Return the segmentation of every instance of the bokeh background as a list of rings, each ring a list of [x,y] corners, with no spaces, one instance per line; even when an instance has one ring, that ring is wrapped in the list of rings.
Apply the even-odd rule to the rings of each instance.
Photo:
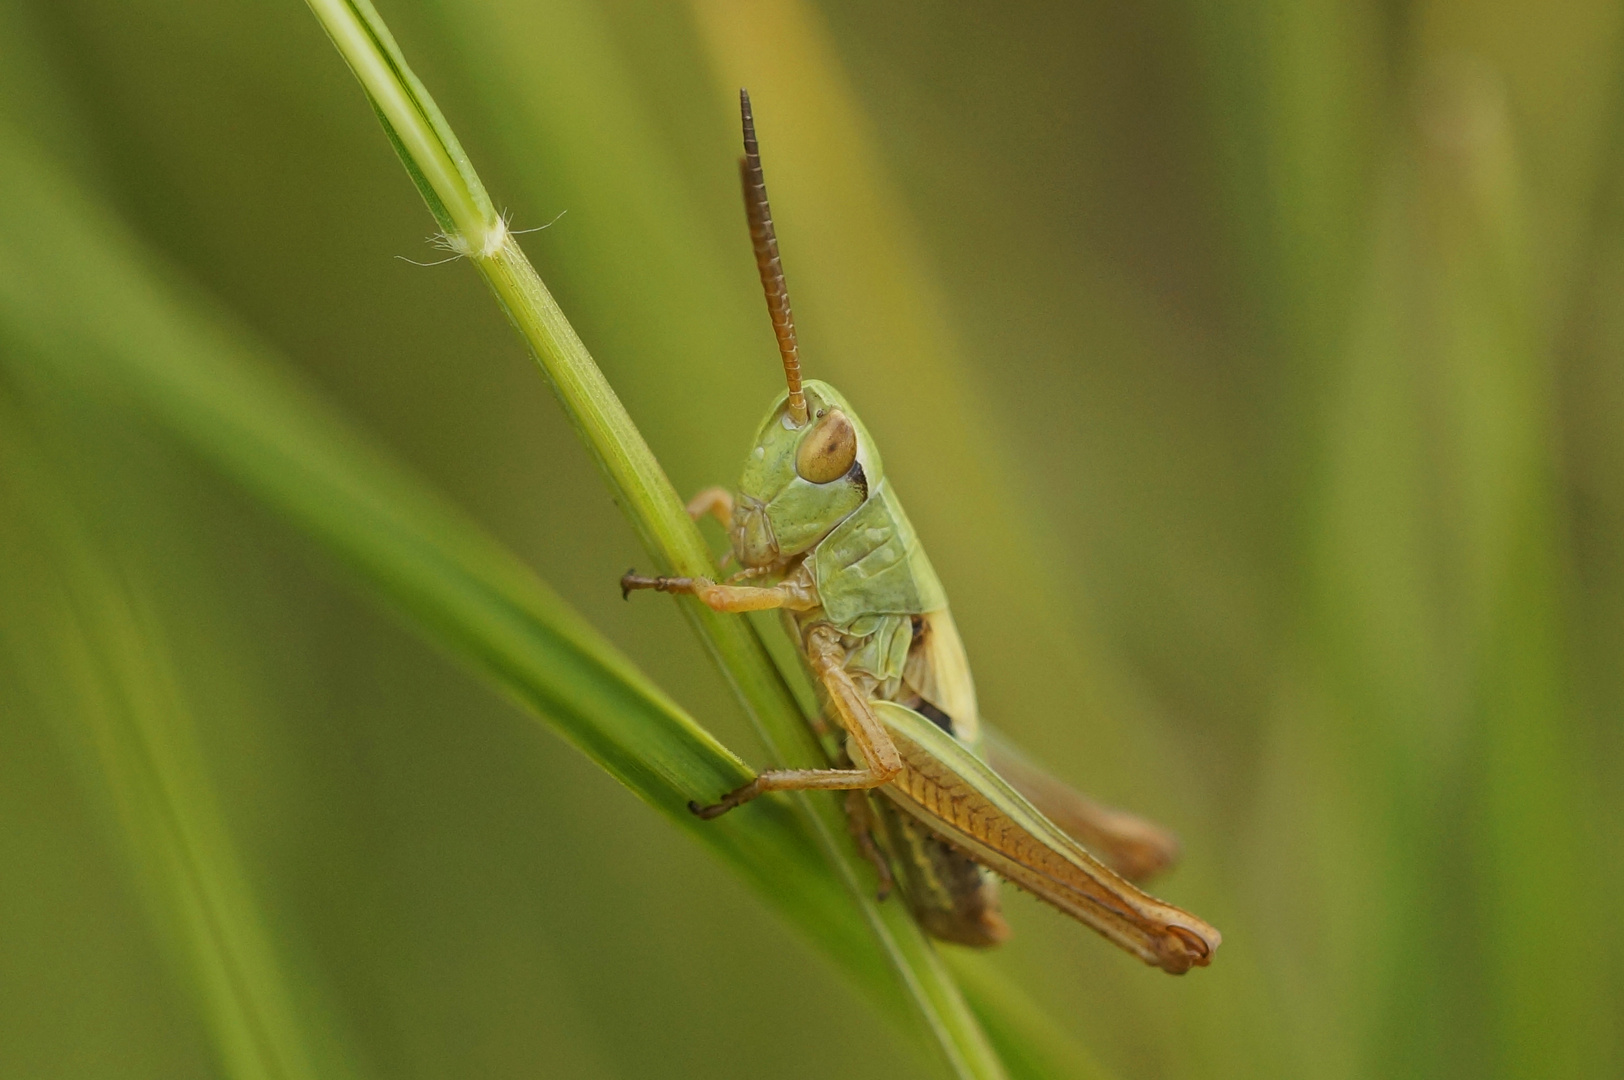
[[[1220,926],[1226,941],[1212,968],[1171,980],[1020,895],[1007,902],[1018,936],[995,960],[1118,1077],[1603,1077],[1622,1071],[1624,872],[1624,7],[1603,1],[1161,0],[1043,4],[397,0],[380,8],[517,228],[557,222],[523,242],[682,491],[729,479],[779,376],[736,194],[736,87],[751,87],[808,371],[836,382],[863,412],[952,597],[988,715],[1070,781],[1175,826],[1188,856],[1157,890]],[[250,926],[324,1077],[926,1077],[933,1068],[730,875],[584,759],[369,600],[325,553],[178,448],[135,404],[80,408],[39,388],[26,306],[7,305],[0,343],[0,1076],[195,1077],[232,1074],[203,976],[179,957],[162,824],[142,819],[142,761],[168,760],[193,805],[218,811],[199,843],[238,870],[222,902]],[[759,765],[761,748],[672,606],[619,600],[618,574],[646,560],[522,347],[468,266],[427,266],[429,219],[348,71],[302,4],[137,0],[6,0],[0,7],[0,156],[27,155],[132,235],[152,272],[269,349],[520,554],[722,739]]]

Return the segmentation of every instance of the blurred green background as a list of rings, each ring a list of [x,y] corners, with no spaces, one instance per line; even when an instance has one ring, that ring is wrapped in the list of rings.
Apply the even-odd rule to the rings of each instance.
[[[523,243],[682,491],[730,480],[779,375],[737,200],[735,88],[751,87],[808,373],[836,382],[861,411],[949,590],[988,715],[1070,781],[1175,826],[1188,856],[1156,889],[1224,930],[1213,967],[1171,980],[1016,893],[1001,967],[1119,1077],[1603,1077],[1623,1072],[1624,865],[1624,7],[1612,2],[1182,2],[1035,4],[435,0],[380,8],[517,229],[564,217]],[[240,955],[280,975],[268,1014],[301,1031],[310,1060],[285,1075],[381,1077],[926,1077],[932,1068],[736,880],[597,769],[360,593],[329,556],[179,448],[136,401],[87,400],[51,384],[51,319],[97,320],[97,297],[57,285],[35,232],[0,240],[0,713],[0,1076],[256,1076],[210,989],[251,972],[211,970],[186,948],[177,856],[143,794],[168,783],[224,875],[214,884]],[[136,0],[0,0],[0,154],[122,224],[156,281],[283,361],[506,542],[730,746],[761,765],[760,745],[672,606],[619,600],[618,574],[646,560],[522,347],[467,266],[418,267],[430,221],[355,83],[303,4]]]

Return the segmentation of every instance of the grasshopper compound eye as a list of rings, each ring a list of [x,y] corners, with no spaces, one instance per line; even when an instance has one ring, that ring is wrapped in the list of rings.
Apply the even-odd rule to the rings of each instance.
[[[845,476],[855,461],[857,450],[857,437],[854,425],[840,409],[830,409],[808,432],[801,441],[796,458],[796,471],[804,479],[815,484],[826,484]]]

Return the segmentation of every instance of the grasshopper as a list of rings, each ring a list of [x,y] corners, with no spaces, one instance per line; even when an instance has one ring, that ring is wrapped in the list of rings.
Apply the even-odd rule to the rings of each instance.
[[[695,519],[711,514],[726,528],[740,572],[721,583],[704,578],[624,576],[623,595],[642,588],[691,596],[720,613],[779,609],[828,705],[827,716],[844,734],[844,756],[831,768],[767,770],[710,806],[689,805],[700,818],[711,819],[772,791],[844,790],[847,815],[858,846],[876,868],[883,900],[898,868],[904,900],[926,931],[945,942],[991,946],[1009,937],[996,889],[1000,877],[1033,893],[1150,964],[1174,974],[1208,964],[1222,937],[1209,924],[1140,890],[1134,884],[1176,858],[1176,842],[1165,830],[1127,813],[1095,804],[1031,764],[981,724],[970,668],[940,581],[885,474],[876,444],[847,400],[828,383],[801,378],[797,338],[764,180],[748,94],[740,90],[744,151],[740,166],[749,230],[788,384],[761,422],[737,489],[707,488],[687,506]]]

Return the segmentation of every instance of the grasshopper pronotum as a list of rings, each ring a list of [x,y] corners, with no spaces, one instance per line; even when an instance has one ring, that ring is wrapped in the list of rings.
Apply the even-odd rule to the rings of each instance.
[[[827,715],[845,734],[843,768],[770,770],[709,806],[690,805],[699,817],[711,819],[770,791],[843,789],[853,833],[888,893],[896,864],[905,901],[928,932],[947,941],[985,947],[1007,939],[994,873],[1034,893],[1146,961],[1175,975],[1208,964],[1222,937],[1206,922],[1146,894],[1130,882],[1161,869],[1176,857],[1176,843],[1165,831],[1132,815],[1095,804],[1029,763],[995,737],[984,737],[969,667],[944,591],[883,470],[876,445],[848,402],[826,382],[802,380],[794,325],[765,187],[748,95],[740,92],[745,151],[740,168],[750,233],[788,384],[759,428],[736,491],[708,488],[688,504],[692,516],[714,515],[728,531],[741,571],[723,584],[701,578],[623,577],[623,591],[646,589],[688,594],[722,613],[780,609],[828,703]],[[875,806],[867,797],[872,790],[887,798]]]

